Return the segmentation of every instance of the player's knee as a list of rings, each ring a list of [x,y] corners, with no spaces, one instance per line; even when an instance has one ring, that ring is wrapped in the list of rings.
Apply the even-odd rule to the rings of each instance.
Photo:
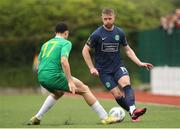
[[[52,96],[52,97],[57,100],[62,96],[64,95],[64,92],[56,92],[50,95]]]
[[[122,88],[130,85],[130,83],[128,82],[126,82],[122,84]]]
[[[114,97],[114,98],[118,98],[124,95],[120,92],[111,92]]]
[[[119,80],[118,81],[119,84],[123,87],[130,84],[130,80],[128,76],[125,76],[123,77]]]
[[[54,94],[49,94],[56,100],[58,100],[58,97],[53,93]]]
[[[84,84],[83,84],[79,90],[78,94],[82,95],[90,92],[90,90],[88,86]]]
[[[123,82],[122,80],[120,84],[123,88],[124,87],[128,85],[130,85],[130,82],[125,80]]]
[[[84,85],[84,90],[85,92],[89,92],[90,90],[88,86],[84,84],[83,87]]]
[[[122,97],[124,95],[120,94],[116,94],[114,95],[113,95],[115,99],[118,98]]]

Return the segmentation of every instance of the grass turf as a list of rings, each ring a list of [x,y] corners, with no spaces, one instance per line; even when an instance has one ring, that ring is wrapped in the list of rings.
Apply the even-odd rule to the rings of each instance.
[[[178,107],[151,105],[138,104],[137,107],[144,107],[144,106],[148,108],[148,112],[142,117],[141,122],[137,123],[132,123],[127,112],[126,116],[123,122],[115,124],[107,125],[101,125],[98,116],[94,113],[90,107],[86,105],[85,101],[81,98],[77,97],[69,97],[65,96],[59,100],[56,104],[44,117],[40,125],[32,126],[25,125],[28,121],[38,110],[44,101],[46,97],[39,95],[35,95],[29,94],[31,95],[0,95],[0,128],[36,128],[34,127],[41,128],[180,128],[180,123],[179,125],[180,117],[180,108]],[[108,112],[112,107],[117,106],[114,100],[101,100],[100,101]]]

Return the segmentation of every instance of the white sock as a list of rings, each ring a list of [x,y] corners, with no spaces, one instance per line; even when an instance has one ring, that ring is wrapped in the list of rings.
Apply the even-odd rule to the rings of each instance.
[[[102,119],[106,119],[108,116],[107,112],[105,110],[97,100],[92,106],[91,104],[91,108],[97,113],[101,120]]]
[[[44,114],[55,104],[56,100],[50,95],[49,95],[44,102],[44,103],[39,111],[35,116],[40,120],[41,120]]]
[[[129,110],[130,112],[131,115],[136,108],[135,105],[133,105],[129,107],[131,109]]]

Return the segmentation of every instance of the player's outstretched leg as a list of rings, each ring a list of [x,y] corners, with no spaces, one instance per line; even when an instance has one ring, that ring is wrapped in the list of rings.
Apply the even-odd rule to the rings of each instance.
[[[40,120],[35,116],[33,116],[27,124],[28,125],[40,125]]]
[[[137,108],[136,109],[135,102],[135,94],[133,89],[131,85],[130,84],[130,80],[129,76],[125,76],[121,77],[118,81],[118,83],[122,86],[123,86],[122,90],[123,90],[125,97],[125,101],[126,99],[127,104],[129,107],[129,112],[132,119],[132,122],[139,122],[140,120],[140,118],[139,117],[143,115],[146,111],[148,109],[144,108],[141,109]]]
[[[117,123],[119,121],[116,117],[110,116],[109,116],[105,119],[101,120],[101,123],[104,124],[110,124]]]
[[[44,102],[44,103],[36,115],[31,118],[27,124],[28,125],[39,125],[41,120],[46,112],[47,112],[51,109],[58,99],[64,95],[64,92],[62,91],[55,91],[55,92],[50,94],[46,99]]]
[[[86,102],[97,114],[100,118],[101,119],[101,123],[104,124],[110,124],[118,122],[118,119],[116,117],[108,116],[107,112],[105,110],[96,98],[92,93],[88,87],[79,80],[75,78],[73,78],[73,80],[77,88],[77,89],[76,93],[82,96]]]
[[[145,113],[147,109],[145,108],[140,109],[142,108],[136,108],[135,103],[135,98],[134,91],[131,86],[132,85],[125,85],[127,86],[123,87],[123,92],[124,90],[126,100],[129,106],[130,111],[130,115],[132,119],[132,122],[139,122],[140,120],[140,115],[141,117],[144,113],[145,115]]]
[[[140,118],[139,117],[146,113],[147,109],[145,108],[140,109],[136,108],[133,112],[134,113],[130,114],[132,119],[132,122],[139,122],[140,120]]]

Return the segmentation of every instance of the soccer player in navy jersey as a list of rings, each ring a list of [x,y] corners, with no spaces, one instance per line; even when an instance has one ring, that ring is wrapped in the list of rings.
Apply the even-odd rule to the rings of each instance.
[[[89,69],[91,74],[95,76],[99,76],[99,77],[101,81],[107,89],[111,92],[115,99],[117,103],[127,111],[128,111],[131,117],[133,122],[137,122],[140,121],[139,116],[143,115],[146,111],[146,108],[136,108],[135,103],[135,99],[134,92],[131,85],[130,80],[130,78],[127,70],[123,65],[120,53],[120,47],[121,45],[124,49],[127,55],[132,61],[138,65],[138,66],[147,68],[149,71],[153,66],[153,65],[149,63],[141,62],[137,57],[134,52],[130,47],[127,42],[126,37],[124,31],[120,28],[114,25],[115,18],[115,14],[113,9],[103,9],[102,12],[102,19],[103,25],[99,27],[91,34],[86,43],[82,51],[83,56],[86,63]],[[94,53],[95,63],[95,67],[94,65],[91,58],[90,51],[93,47],[95,51]],[[121,87],[123,92],[120,91]]]

